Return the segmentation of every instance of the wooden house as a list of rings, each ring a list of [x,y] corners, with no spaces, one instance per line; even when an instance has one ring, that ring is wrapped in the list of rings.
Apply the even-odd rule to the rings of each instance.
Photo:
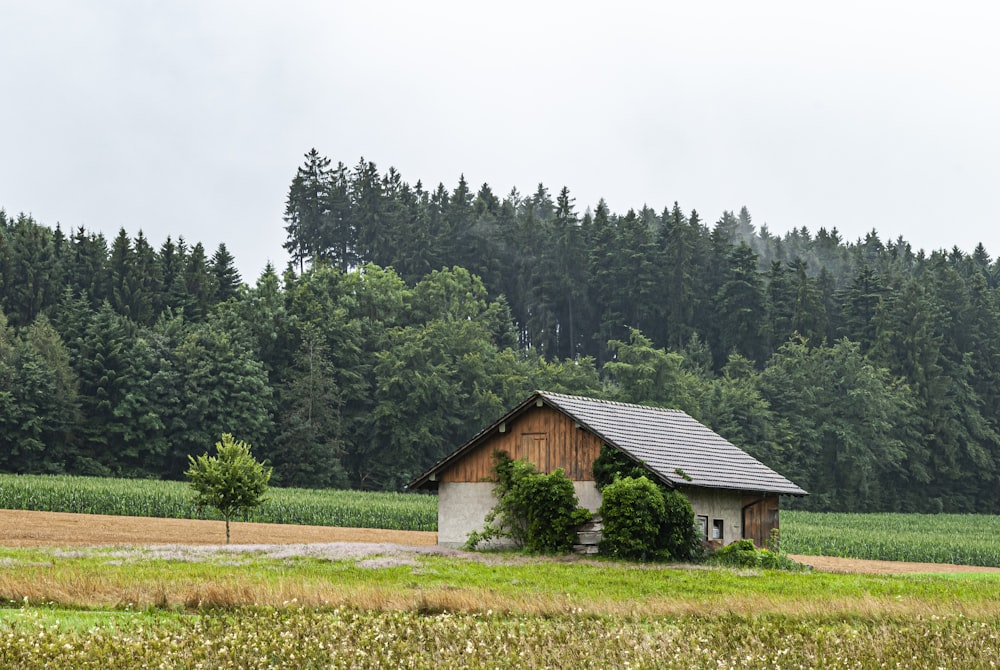
[[[621,451],[630,459],[645,464],[659,481],[684,493],[691,502],[704,539],[724,544],[746,537],[763,547],[779,524],[779,495],[804,496],[806,492],[683,412],[672,410],[538,391],[410,483],[409,489],[437,489],[439,497],[438,544],[453,546],[463,545],[471,531],[481,529],[485,517],[496,503],[490,479],[494,452],[500,449],[515,459],[527,459],[546,474],[561,467],[573,482],[581,505],[596,512],[602,499],[594,481],[592,466],[603,444]]]

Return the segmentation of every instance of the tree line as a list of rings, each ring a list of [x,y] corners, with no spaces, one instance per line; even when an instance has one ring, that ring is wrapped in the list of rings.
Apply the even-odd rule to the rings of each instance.
[[[646,207],[613,214],[602,201],[579,213],[568,189],[496,196],[487,183],[474,192],[462,176],[454,188],[410,186],[394,168],[382,174],[371,161],[335,165],[313,149],[289,186],[285,220],[290,265],[281,273],[269,266],[252,285],[243,282],[223,244],[209,258],[201,245],[169,240],[155,250],[142,235],[122,232],[111,242],[81,228],[69,236],[24,217],[0,216],[0,445],[0,469],[178,478],[190,454],[201,453],[223,433],[234,433],[274,466],[274,484],[395,489],[438,460],[536,388],[681,408],[813,493],[798,504],[812,509],[999,512],[1000,416],[1000,269],[981,245],[972,251],[916,251],[902,238],[883,243],[876,231],[850,243],[835,230],[798,228],[780,237],[754,225],[749,211],[724,212],[711,224],[675,203],[658,212]]]

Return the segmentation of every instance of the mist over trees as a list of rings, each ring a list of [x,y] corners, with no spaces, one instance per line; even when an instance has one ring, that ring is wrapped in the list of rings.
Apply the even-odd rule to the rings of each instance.
[[[874,229],[861,240],[845,241],[836,230],[799,228],[779,237],[755,225],[747,208],[709,220],[678,205],[611,213],[603,201],[580,210],[567,188],[496,195],[488,184],[426,187],[367,161],[336,165],[313,149],[293,177],[285,205],[287,269],[267,268],[252,282],[242,280],[224,243],[212,252],[178,237],[154,248],[140,231],[109,239],[81,228],[68,232],[0,212],[0,471],[181,478],[189,454],[201,454],[221,433],[234,433],[274,467],[273,485],[398,489],[536,388],[674,407],[686,411],[813,493],[796,505],[825,510],[1000,512],[1000,268],[981,245],[971,251],[915,251],[903,238],[883,241]]]

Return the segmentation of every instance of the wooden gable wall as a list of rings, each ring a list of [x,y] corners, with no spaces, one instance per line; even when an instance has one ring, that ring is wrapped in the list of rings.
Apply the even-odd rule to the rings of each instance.
[[[592,464],[600,452],[601,440],[587,430],[577,427],[575,422],[560,412],[548,406],[527,408],[522,414],[504,424],[504,432],[494,431],[475,448],[440,473],[439,482],[480,482],[490,480],[493,464],[493,453],[497,450],[504,451],[513,459],[526,459],[534,464],[543,472],[549,473],[558,468],[563,468],[567,476],[573,481],[593,481]]]

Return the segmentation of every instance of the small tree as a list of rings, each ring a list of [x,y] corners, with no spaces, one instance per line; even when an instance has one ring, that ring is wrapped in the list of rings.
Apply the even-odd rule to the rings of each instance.
[[[235,441],[231,434],[222,434],[222,441],[215,443],[217,455],[211,457],[206,453],[196,459],[189,455],[190,468],[185,472],[196,495],[196,504],[200,506],[206,505],[218,509],[225,519],[226,527],[226,543],[230,544],[230,520],[234,515],[257,507],[266,500],[265,495],[273,469],[256,460],[250,453],[250,445],[242,441]]]

